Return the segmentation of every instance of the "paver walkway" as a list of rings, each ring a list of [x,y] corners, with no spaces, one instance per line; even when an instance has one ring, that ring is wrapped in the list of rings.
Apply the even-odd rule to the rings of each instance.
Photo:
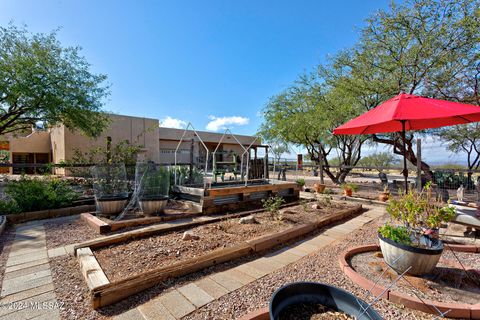
[[[183,317],[201,307],[217,299],[289,264],[299,260],[303,257],[316,251],[328,245],[335,240],[345,237],[348,233],[381,216],[386,212],[384,207],[364,206],[368,211],[344,223],[334,226],[319,234],[252,261],[221,272],[209,275],[175,289],[169,290],[150,301],[115,317],[114,320],[140,319],[175,320]]]
[[[49,258],[53,258],[73,251],[73,245],[47,250],[44,224],[54,219],[50,219],[26,223],[17,227],[15,231],[15,235],[7,261],[0,297],[0,319],[46,319],[51,320],[60,319],[60,313],[61,303],[56,300],[49,262]],[[75,219],[79,217],[71,216],[70,217],[56,218],[54,221]]]

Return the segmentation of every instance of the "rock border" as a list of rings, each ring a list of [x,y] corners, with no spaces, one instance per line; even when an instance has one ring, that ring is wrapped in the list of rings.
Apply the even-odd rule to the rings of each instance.
[[[354,283],[366,290],[370,290],[374,295],[378,296],[382,294],[381,298],[385,299],[394,303],[403,305],[411,309],[417,310],[434,315],[438,315],[438,313],[432,305],[444,312],[451,310],[446,314],[450,318],[475,319],[480,319],[480,303],[475,304],[455,303],[449,303],[424,299],[423,302],[419,299],[393,290],[390,290],[380,285],[376,284],[372,281],[364,277],[353,269],[348,262],[352,256],[361,253],[381,250],[377,244],[359,246],[348,250],[339,256],[338,262],[341,269]],[[450,246],[453,251],[460,251],[456,248],[461,246],[454,247]],[[464,252],[473,252],[471,251],[461,251]]]

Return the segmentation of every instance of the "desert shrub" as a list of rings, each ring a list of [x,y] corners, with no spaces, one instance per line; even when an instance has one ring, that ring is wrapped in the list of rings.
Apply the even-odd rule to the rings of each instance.
[[[285,201],[281,196],[275,195],[277,196],[266,198],[268,199],[262,199],[263,208],[268,211],[273,219],[282,220],[282,216],[279,214],[279,210],[281,206]]]
[[[11,201],[7,204],[12,208],[16,208],[13,203],[14,201],[22,213],[23,212],[57,208],[69,205],[78,198],[78,194],[69,186],[67,182],[56,178],[47,178],[43,179],[33,178],[28,178],[24,176],[18,181],[10,181],[5,188],[5,192]]]
[[[7,198],[3,198],[5,199],[0,199],[0,214],[11,214],[20,213],[21,211],[20,207],[18,205],[13,199]]]

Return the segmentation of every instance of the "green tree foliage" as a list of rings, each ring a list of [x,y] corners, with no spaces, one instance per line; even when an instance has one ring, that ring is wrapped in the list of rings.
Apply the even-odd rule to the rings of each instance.
[[[376,107],[380,103],[403,91],[408,93],[480,105],[479,86],[480,64],[480,0],[446,0],[442,1],[426,0],[409,0],[401,5],[392,4],[389,11],[379,11],[368,19],[366,27],[362,28],[360,40],[354,48],[342,52],[332,59],[332,67],[320,70],[326,75],[325,79],[333,85],[351,93],[366,110]],[[373,135],[373,141],[393,146],[395,154],[404,154],[401,138],[397,133],[388,135]],[[413,132],[407,135],[407,159],[416,166],[417,160],[413,146]],[[422,162],[422,167],[425,172],[429,172],[429,166]]]
[[[398,159],[392,154],[388,152],[377,152],[379,153],[374,153],[368,156],[363,157],[359,162],[358,165],[368,167],[373,167],[379,171],[380,172],[384,169],[382,168],[390,167],[395,164],[398,163]]]
[[[351,169],[342,167],[338,170],[331,170],[328,159],[331,154],[336,152],[340,160],[340,165],[347,166],[353,166],[358,163],[361,156],[361,146],[367,138],[356,136],[332,136],[332,130],[344,122],[346,118],[356,115],[359,111],[358,107],[348,94],[340,89],[326,85],[318,73],[304,74],[292,85],[288,89],[272,98],[263,110],[264,120],[260,130],[262,136],[274,137],[291,144],[303,146],[307,149],[309,158],[318,164],[322,161],[326,174],[336,183],[342,183]]]
[[[449,150],[456,153],[461,152],[465,152],[467,155],[467,165],[469,170],[477,170],[480,166],[480,123],[471,123],[473,124],[460,125],[452,127],[443,128],[437,132],[437,136],[441,139],[446,142]],[[471,177],[471,172],[469,172],[469,177]]]
[[[35,125],[41,122],[51,126],[61,123],[71,129],[79,129],[88,136],[98,136],[108,123],[108,119],[102,112],[102,101],[108,94],[108,87],[104,83],[106,79],[105,75],[97,75],[90,72],[90,65],[79,53],[80,47],[62,47],[56,37],[55,31],[49,34],[29,34],[25,28],[20,28],[10,25],[6,27],[0,27],[0,135],[31,129]]]

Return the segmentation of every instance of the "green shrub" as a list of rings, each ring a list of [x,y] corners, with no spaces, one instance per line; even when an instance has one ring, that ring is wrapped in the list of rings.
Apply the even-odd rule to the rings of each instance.
[[[78,198],[78,194],[69,186],[67,182],[56,178],[47,178],[43,179],[33,178],[28,178],[24,176],[17,181],[12,181],[7,184],[5,191],[11,202],[7,204],[14,209],[13,201],[20,210],[20,211],[25,212],[57,208],[67,206],[72,204],[72,202]]]
[[[301,178],[300,178],[296,180],[296,183],[301,187],[303,187],[305,184],[305,179]]]
[[[0,214],[12,214],[19,213],[22,211],[18,205],[15,200],[8,198],[4,198],[6,199],[0,199]]]
[[[393,241],[398,243],[407,245],[411,245],[412,241],[410,237],[409,232],[407,228],[402,226],[391,226],[390,224],[386,223],[386,224],[378,229],[378,232],[385,238],[387,238],[393,240]]]
[[[277,196],[266,198],[268,199],[262,199],[263,208],[269,212],[270,212],[272,219],[282,220],[282,216],[280,215],[279,214],[279,210],[281,206],[285,201],[281,196],[275,195]]]

